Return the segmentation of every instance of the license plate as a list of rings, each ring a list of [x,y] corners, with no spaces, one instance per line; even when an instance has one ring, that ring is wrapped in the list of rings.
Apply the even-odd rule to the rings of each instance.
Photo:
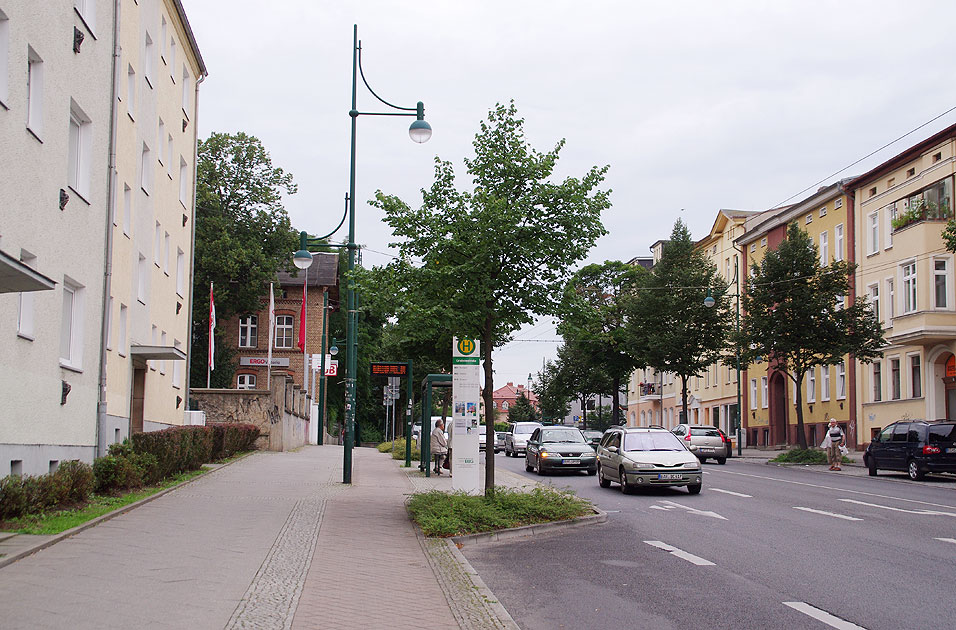
[[[715,449],[707,447],[706,447],[703,447],[699,448],[699,451],[703,453],[713,453]]]
[[[676,473],[662,473],[658,475],[658,480],[682,480],[682,474]]]
[[[580,464],[580,459],[564,459],[562,464],[571,465],[576,465]]]
[[[956,448],[950,447],[951,448],[947,448],[946,451],[948,453],[956,453]]]

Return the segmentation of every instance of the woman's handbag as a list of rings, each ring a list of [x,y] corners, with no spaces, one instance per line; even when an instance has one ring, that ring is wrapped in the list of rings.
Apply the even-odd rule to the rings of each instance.
[[[442,466],[443,469],[450,470],[451,466],[450,465],[450,460],[446,453]]]

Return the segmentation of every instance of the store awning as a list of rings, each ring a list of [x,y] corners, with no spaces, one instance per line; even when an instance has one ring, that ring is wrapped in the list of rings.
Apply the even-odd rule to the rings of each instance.
[[[132,345],[130,349],[130,353],[133,358],[137,358],[145,360],[185,360],[186,356],[181,349],[170,346]]]
[[[28,292],[54,289],[56,284],[54,281],[0,250],[0,293]]]

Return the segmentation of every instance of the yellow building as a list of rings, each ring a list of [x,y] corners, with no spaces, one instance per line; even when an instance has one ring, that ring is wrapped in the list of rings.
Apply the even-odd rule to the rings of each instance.
[[[106,245],[109,256],[107,322],[106,409],[100,413],[100,449],[133,432],[183,424],[188,382],[186,354],[189,345],[192,283],[198,87],[207,72],[180,0],[137,1],[121,0],[119,8],[115,70],[114,163],[111,174],[111,224]]]
[[[956,300],[954,294],[953,255],[946,250],[940,234],[948,218],[954,216],[952,204],[956,124],[910,148],[851,182],[857,226],[854,244],[858,253],[857,292],[868,295],[884,325],[886,343],[883,358],[857,369],[856,380],[860,394],[857,401],[858,443],[867,442],[888,424],[903,418],[932,420],[956,418]]]
[[[689,423],[713,425],[720,428],[729,436],[735,436],[737,411],[737,363],[731,358],[727,361],[711,365],[705,373],[689,380]],[[714,265],[718,273],[729,286],[728,295],[739,295],[743,276],[739,254],[734,241],[744,234],[746,219],[760,214],[754,211],[726,210],[719,211],[709,234],[697,243],[697,247]]]
[[[754,263],[762,261],[767,251],[776,248],[784,239],[788,225],[795,222],[809,235],[819,251],[821,266],[836,260],[853,260],[852,242],[853,224],[846,180],[823,188],[796,204],[765,212],[747,221],[744,235],[736,239],[736,244],[744,254],[743,277],[749,277]],[[772,446],[798,443],[796,430],[795,383],[785,374],[774,369],[772,363],[764,362],[750,366],[743,375],[744,420],[745,444],[752,446]],[[830,418],[836,418],[848,433],[849,443],[854,444],[856,414],[854,404],[855,387],[852,378],[852,366],[848,356],[841,364],[834,366],[816,366],[808,372],[803,381],[803,415],[808,444],[817,444],[822,441],[824,428]],[[848,299],[854,299],[852,292]]]

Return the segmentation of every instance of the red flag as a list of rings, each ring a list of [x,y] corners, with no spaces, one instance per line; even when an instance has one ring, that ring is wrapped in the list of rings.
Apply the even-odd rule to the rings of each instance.
[[[301,307],[300,312],[299,335],[298,347],[301,351],[305,352],[306,334],[306,296],[307,282],[304,281]]]
[[[216,315],[213,294],[213,285],[211,282],[210,287],[210,309],[209,313],[208,348],[208,367],[211,371],[215,369],[214,356],[215,347],[214,334],[216,323]]]

